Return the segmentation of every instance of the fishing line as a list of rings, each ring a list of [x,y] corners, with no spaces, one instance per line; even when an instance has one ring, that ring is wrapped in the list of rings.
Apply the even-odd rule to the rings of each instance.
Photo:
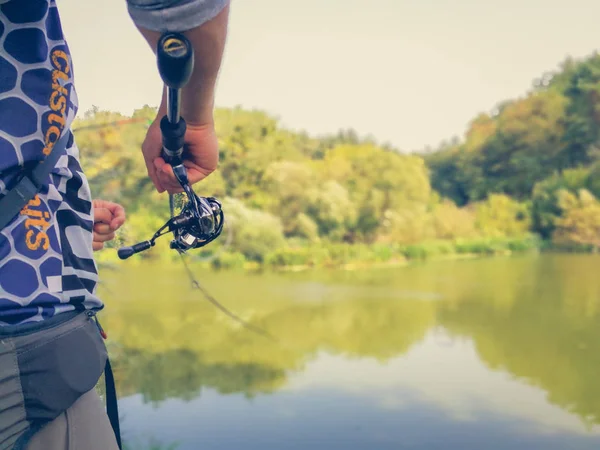
[[[196,279],[193,274],[182,253],[180,253],[181,261],[183,262],[185,269],[192,284],[196,289],[200,290],[208,301],[225,314],[232,319],[236,321],[249,330],[254,332],[275,342],[280,342],[265,330],[248,323],[225,307],[204,289]]]

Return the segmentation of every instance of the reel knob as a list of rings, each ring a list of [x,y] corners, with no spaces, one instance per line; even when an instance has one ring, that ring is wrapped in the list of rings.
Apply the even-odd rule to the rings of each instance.
[[[194,63],[194,55],[192,46],[188,39],[182,34],[178,33],[164,33],[158,41],[157,50],[157,64],[160,76],[166,86],[173,89],[180,89],[187,84],[192,74]]]

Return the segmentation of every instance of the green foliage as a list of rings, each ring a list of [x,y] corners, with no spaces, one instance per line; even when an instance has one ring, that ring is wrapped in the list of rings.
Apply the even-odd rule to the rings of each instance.
[[[484,236],[495,237],[507,237],[523,235],[529,230],[530,224],[529,210],[526,205],[518,202],[505,195],[497,194],[492,194],[485,202],[481,202],[476,205],[476,226]]]
[[[314,221],[317,226],[317,230],[318,234],[333,240],[342,240],[350,230],[355,227],[358,216],[358,212],[355,205],[352,201],[348,191],[344,186],[333,180],[328,180],[320,186],[313,188],[310,192],[310,202],[306,212]]]
[[[223,200],[223,209],[228,213],[228,219],[231,223],[233,228],[233,239],[232,246],[240,252],[246,258],[251,261],[262,262],[271,249],[280,247],[284,245],[283,227],[279,218],[268,213],[254,209],[250,209],[239,200],[228,197]]]
[[[280,128],[276,119],[260,111],[247,111],[236,108],[216,110],[217,133],[221,150],[219,169],[194,187],[200,195],[215,196],[223,200],[227,223],[233,236],[230,247],[210,260],[214,268],[238,267],[248,262],[263,263],[269,254],[269,264],[296,265],[339,264],[348,259],[374,259],[364,246],[382,242],[387,245],[417,241],[423,237],[434,237],[433,225],[429,224],[429,235],[420,235],[415,217],[425,222],[431,222],[429,205],[438,201],[431,189],[427,169],[422,157],[403,155],[390,148],[378,146],[373,140],[360,138],[351,130],[316,139]],[[128,219],[119,236],[119,243],[147,240],[169,216],[167,194],[157,194],[148,179],[140,149],[148,123],[154,119],[155,109],[144,107],[128,117],[94,108],[76,123],[77,137],[95,197],[118,201],[126,207]],[[174,253],[168,251],[168,240],[158,240],[156,249],[143,254],[142,258],[172,258]],[[213,249],[223,244],[219,242],[199,252],[203,258],[213,254]],[[310,252],[293,244],[295,238],[311,244]],[[113,263],[114,259],[101,253],[98,260]],[[350,256],[355,251],[366,252],[363,256]],[[325,251],[314,251],[323,242]]]
[[[557,192],[558,201],[558,205],[562,212],[561,216],[556,219],[555,224],[556,228],[553,234],[553,241],[560,246],[575,247],[591,247],[595,252],[600,246],[600,204],[594,196],[587,190],[581,189],[576,196],[566,190],[561,190]]]
[[[593,163],[598,156],[597,145],[600,141],[600,55],[594,54],[582,61],[566,60],[558,73],[548,73],[534,83],[534,89],[524,97],[504,102],[497,107],[493,114],[480,114],[471,123],[463,141],[451,145],[445,144],[425,157],[432,174],[432,185],[441,195],[452,199],[460,205],[482,200],[494,193],[503,193],[521,201],[530,198],[536,184],[549,177],[566,169],[577,168]],[[546,235],[551,232],[545,224],[539,231]]]
[[[434,232],[437,237],[443,239],[447,239],[466,238],[475,236],[477,232],[475,226],[475,216],[473,208],[466,207],[460,208],[451,201],[446,200],[436,205],[433,210],[433,222]]]
[[[455,241],[455,251],[459,254],[488,255],[505,254],[513,252],[523,252],[541,249],[541,244],[539,238],[535,235],[524,235],[516,237],[485,237],[465,240],[461,239]]]
[[[315,266],[338,267],[348,264],[375,264],[388,262],[401,256],[400,247],[383,244],[374,244],[370,245],[360,244],[338,243],[325,241],[315,245],[298,245],[277,249],[269,254],[266,261],[268,265],[274,267]]]
[[[319,233],[319,228],[317,224],[311,217],[304,213],[301,213],[297,215],[295,226],[291,235],[306,239],[312,242],[317,242],[320,240]]]
[[[211,266],[215,269],[238,269],[243,268],[246,261],[244,254],[237,252],[223,252],[214,257],[211,261]]]
[[[429,183],[429,174],[423,157],[405,155],[358,138],[350,132],[319,140],[278,128],[276,120],[260,111],[217,110],[218,125],[217,130],[222,152],[220,169],[194,187],[200,194],[221,198],[226,216],[226,228],[221,239],[196,253],[201,259],[208,258],[213,269],[234,269],[257,263],[269,266],[338,266],[346,264],[371,264],[395,261],[426,259],[463,251],[453,240],[477,238],[482,232],[500,236],[511,236],[525,231],[521,221],[510,222],[522,212],[521,205],[505,196],[492,197],[480,205],[459,207],[448,199],[440,199]],[[101,264],[118,264],[114,247],[147,239],[165,222],[169,215],[167,195],[157,193],[149,183],[139,147],[144,138],[145,127],[154,114],[153,108],[143,107],[130,118],[96,109],[87,113],[78,124],[80,145],[86,152],[86,162],[95,196],[121,202],[127,210],[127,221],[107,250],[97,254]],[[140,254],[141,259],[173,259],[178,256],[168,248],[168,239],[159,239],[154,250]],[[479,145],[491,131],[481,118],[479,128],[470,135],[470,146]],[[124,124],[117,127],[105,125],[116,120]]]
[[[349,239],[368,242],[374,241],[383,221],[384,215],[390,211],[402,211],[420,206],[429,200],[431,192],[427,170],[422,158],[414,156],[407,156],[370,145],[361,145],[357,146],[343,145],[329,151],[323,161],[323,171],[326,177],[335,181],[347,189],[350,199],[358,214],[355,224],[349,227]]]
[[[368,248],[387,248],[385,260],[430,258],[455,253],[493,254],[530,248],[506,244],[513,238],[519,242],[534,233],[561,247],[594,246],[595,205],[559,206],[565,190],[578,198],[581,189],[600,197],[600,56],[595,54],[582,61],[567,60],[558,72],[544,74],[525,97],[501,102],[491,114],[479,113],[471,122],[463,140],[453,139],[428,154],[404,154],[346,129],[332,135],[316,137],[282,128],[277,118],[262,111],[220,108],[214,114],[220,149],[219,169],[194,187],[199,194],[223,199],[227,225],[232,234],[231,245],[221,254],[224,237],[197,253],[202,259],[219,253],[210,261],[214,268],[232,268],[255,264],[294,266],[336,265],[351,262],[379,261]],[[129,116],[93,108],[75,123],[77,141],[94,196],[119,202],[126,207],[128,222],[117,238],[120,244],[148,239],[169,216],[167,196],[157,194],[149,180],[140,150],[148,124],[154,120],[157,110],[146,105]],[[158,240],[156,248],[140,257],[174,259],[167,240]],[[100,262],[115,264],[117,259],[104,253],[114,251],[114,242],[97,257]],[[536,246],[548,245],[537,240]]]
[[[412,244],[435,238],[435,231],[432,216],[425,205],[419,206],[421,207],[397,211],[387,211],[384,217],[385,219],[384,224],[385,235],[388,241],[395,242],[402,244]]]
[[[329,253],[326,248],[320,247],[313,248],[309,247],[283,247],[275,250],[268,255],[266,259],[266,264],[273,267],[292,266],[316,266],[323,265],[329,258]]]
[[[533,229],[540,233],[546,239],[550,238],[555,228],[555,223],[562,213],[559,203],[558,192],[565,190],[574,193],[588,185],[592,178],[588,169],[581,168],[579,169],[570,169],[566,170],[561,173],[556,173],[536,184],[533,191],[532,200],[532,211]]]
[[[412,260],[425,260],[433,258],[437,256],[446,255],[455,253],[455,249],[451,242],[447,241],[429,241],[404,247],[402,252],[407,259]]]

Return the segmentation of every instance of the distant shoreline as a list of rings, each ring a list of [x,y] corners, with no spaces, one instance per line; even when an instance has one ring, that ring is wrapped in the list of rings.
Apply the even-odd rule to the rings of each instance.
[[[331,244],[311,245],[280,248],[268,254],[263,262],[247,260],[240,252],[216,252],[214,256],[208,255],[200,257],[194,257],[198,253],[190,252],[190,261],[217,270],[242,270],[246,271],[267,270],[286,272],[298,272],[322,268],[324,269],[355,270],[373,268],[403,267],[422,262],[462,260],[529,253],[595,253],[592,247],[587,246],[565,248],[542,240],[535,235],[507,238],[488,238],[448,241],[435,241],[405,246],[378,244],[369,245],[361,244]],[[128,260],[126,264],[141,264],[145,261],[171,261],[179,257],[171,251],[156,249],[154,253],[147,254],[142,258]],[[98,253],[97,264],[102,268],[119,267],[123,262],[118,259],[115,249],[108,249]]]

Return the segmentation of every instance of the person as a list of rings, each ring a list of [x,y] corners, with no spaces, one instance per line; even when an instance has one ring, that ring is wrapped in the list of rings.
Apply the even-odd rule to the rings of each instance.
[[[101,401],[94,389],[104,370],[108,355],[97,316],[105,307],[97,292],[98,272],[93,253],[105,244],[125,218],[119,205],[94,201],[71,126],[78,110],[73,64],[55,0],[0,0],[0,219],[9,210],[1,203],[48,158],[57,159],[42,184],[33,183],[39,191],[0,230],[0,449],[31,450],[77,449],[94,450],[115,450],[120,444]],[[181,112],[187,123],[184,157],[190,184],[200,182],[217,168],[219,154],[213,115],[215,90],[228,30],[229,0],[126,0],[129,18],[154,52],[162,32],[183,32],[194,47],[195,66],[189,82],[183,89]],[[163,88],[156,118],[150,126],[140,149],[148,174],[157,192],[182,192],[171,168],[160,156],[162,145],[159,123],[166,111],[166,92]]]

